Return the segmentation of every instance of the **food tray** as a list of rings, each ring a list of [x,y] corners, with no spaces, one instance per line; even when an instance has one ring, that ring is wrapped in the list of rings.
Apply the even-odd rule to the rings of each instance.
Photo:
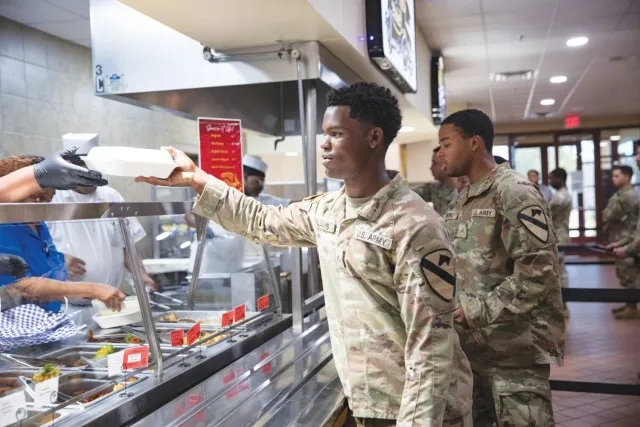
[[[224,311],[201,311],[175,310],[156,315],[154,318],[157,326],[173,328],[189,328],[196,322],[200,322],[203,329],[209,330],[209,327],[217,328],[221,328],[221,317]],[[168,322],[163,320],[164,317],[172,314],[174,315],[180,320],[187,319],[195,321],[193,322],[186,322],[182,321],[174,322]],[[248,319],[259,314],[258,312],[246,312],[246,318]]]
[[[90,373],[73,373],[60,376],[58,391],[67,395],[73,397],[101,386],[112,381],[104,374]],[[89,402],[83,403],[78,401],[78,405],[85,407],[91,406],[116,393],[120,392],[120,390],[115,391],[107,389],[107,392],[103,395]],[[144,376],[127,377],[128,386],[132,386],[147,378]],[[57,403],[59,404],[65,401],[60,398]]]
[[[118,327],[138,323],[142,321],[142,314],[139,306],[126,308],[120,312],[113,313],[113,312],[102,311],[93,315],[92,319],[103,329],[115,328]]]
[[[167,178],[177,166],[168,152],[163,150],[146,149],[131,147],[113,147],[99,146],[91,149],[88,154],[84,159],[88,167],[98,171],[105,175],[116,176],[134,177],[141,176],[151,176],[161,178]]]
[[[180,329],[178,326],[173,328],[159,328],[157,329],[159,336],[166,342],[161,345],[163,347],[170,347],[170,331],[176,329]],[[210,347],[218,343],[223,341],[230,336],[226,334],[224,334],[216,337],[216,338],[206,341],[205,347]],[[201,330],[201,337],[206,334],[209,336],[214,335],[222,330],[220,329],[209,329],[205,330]],[[183,345],[182,347],[187,347],[187,345]],[[186,330],[185,332],[185,340],[186,338]],[[170,348],[176,348],[175,346]]]

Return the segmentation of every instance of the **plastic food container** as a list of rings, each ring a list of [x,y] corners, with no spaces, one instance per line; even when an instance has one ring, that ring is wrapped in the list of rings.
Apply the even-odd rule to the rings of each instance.
[[[158,150],[129,147],[108,147],[98,146],[92,148],[84,159],[85,162],[90,169],[96,170],[105,175],[133,177],[142,176],[149,176],[161,178],[167,178],[177,166],[168,152],[163,150]]]
[[[105,329],[114,328],[141,322],[142,320],[142,316],[139,303],[136,297],[127,297],[123,302],[121,312],[114,312],[107,308],[102,302],[95,300],[92,301],[92,305],[99,310],[92,318],[98,324],[100,328]]]

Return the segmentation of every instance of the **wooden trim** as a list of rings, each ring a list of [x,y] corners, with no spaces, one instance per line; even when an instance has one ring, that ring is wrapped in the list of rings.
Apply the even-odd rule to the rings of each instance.
[[[601,163],[602,163],[600,146],[601,136],[601,131],[596,131],[593,133],[594,149],[594,170],[595,178],[594,182],[595,186],[596,222],[597,230],[597,239],[600,240],[604,237],[601,232],[603,228],[603,217],[602,213],[604,209],[603,191],[601,183],[602,179],[602,170]]]

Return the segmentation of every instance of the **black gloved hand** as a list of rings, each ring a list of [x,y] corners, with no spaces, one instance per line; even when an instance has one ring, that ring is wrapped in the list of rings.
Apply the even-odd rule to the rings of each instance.
[[[102,176],[99,172],[91,170],[69,163],[75,161],[76,162],[80,159],[76,154],[77,146],[72,149],[60,152],[53,156],[34,166],[34,172],[35,178],[41,188],[53,188],[59,190],[68,190],[80,187],[90,187],[107,185],[108,181],[102,178]]]
[[[11,276],[17,279],[23,278],[29,272],[29,267],[25,261],[21,257],[14,255],[0,254],[0,276]]]

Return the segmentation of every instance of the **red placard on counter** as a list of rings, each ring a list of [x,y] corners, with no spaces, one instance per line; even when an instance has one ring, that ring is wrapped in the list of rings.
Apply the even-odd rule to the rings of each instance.
[[[180,329],[175,329],[177,330],[172,330],[170,333],[170,342],[172,347],[176,347],[181,346],[184,344],[184,330]]]
[[[268,308],[269,306],[269,295],[265,295],[260,297],[259,297],[257,301],[257,307],[258,311],[261,311]]]
[[[221,325],[223,328],[232,325],[234,321],[234,312],[235,311],[231,310],[230,311],[224,312],[221,317]]]
[[[195,324],[188,330],[187,335],[187,345],[192,345],[200,336],[201,329],[200,327],[200,323],[198,322]]]
[[[238,322],[244,320],[246,316],[246,308],[245,304],[242,304],[234,308],[233,313],[234,311],[234,322]]]
[[[149,346],[141,346],[139,347],[131,348],[123,350],[123,359],[122,366],[123,370],[136,369],[147,367],[149,362]]]
[[[206,172],[223,181],[228,185],[242,192],[243,188],[242,143],[242,134],[241,121],[233,119],[203,118],[198,118],[198,123],[200,147],[200,167]]]

